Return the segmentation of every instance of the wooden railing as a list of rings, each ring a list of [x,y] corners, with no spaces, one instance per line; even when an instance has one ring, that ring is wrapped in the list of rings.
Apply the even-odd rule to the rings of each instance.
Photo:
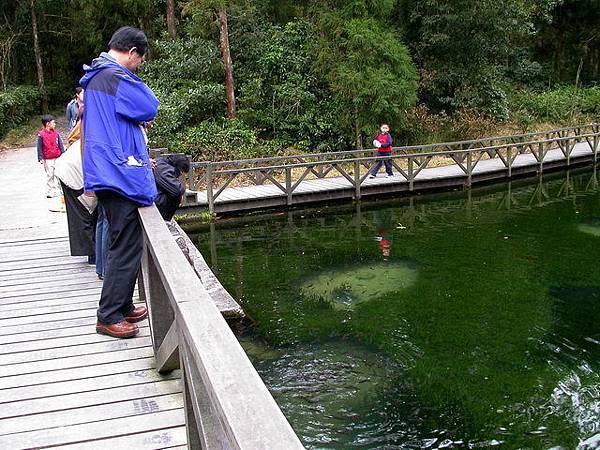
[[[152,339],[158,372],[166,372],[181,367],[183,386],[189,449],[275,449],[290,450],[303,448],[300,442],[236,339],[168,230],[155,206],[139,209],[144,236],[144,248],[141,273],[138,280],[140,296],[148,304]]]
[[[206,190],[209,211],[213,213],[215,200],[230,186],[241,186],[271,184],[277,187],[287,198],[287,204],[292,205],[294,193],[303,180],[325,178],[333,175],[344,177],[355,190],[354,199],[361,198],[361,188],[372,167],[380,159],[370,150],[298,155],[282,157],[216,162],[195,162],[188,176],[188,187],[194,191]],[[560,148],[569,166],[572,151],[576,143],[587,142],[596,161],[600,139],[600,124],[592,124],[575,127],[552,130],[547,132],[495,137],[483,139],[416,146],[396,147],[391,157],[394,168],[408,183],[411,192],[420,173],[431,164],[432,160],[442,161],[442,165],[451,165],[459,167],[466,179],[465,184],[470,186],[474,170],[481,160],[496,158],[501,160],[508,177],[512,176],[513,163],[519,154],[528,153],[534,156],[542,172],[545,157],[549,150]]]

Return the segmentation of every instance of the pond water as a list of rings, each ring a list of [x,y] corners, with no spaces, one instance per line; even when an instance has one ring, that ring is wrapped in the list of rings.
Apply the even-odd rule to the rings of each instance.
[[[383,201],[345,207],[328,207],[219,221],[212,228],[193,237],[224,286],[240,302],[255,324],[238,338],[304,445],[313,449],[558,448],[596,448],[600,447],[600,190],[596,172],[570,172],[470,191]]]

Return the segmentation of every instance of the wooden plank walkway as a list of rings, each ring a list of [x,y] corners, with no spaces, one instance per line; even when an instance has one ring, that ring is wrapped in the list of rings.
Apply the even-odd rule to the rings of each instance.
[[[179,370],[165,376],[157,374],[147,319],[140,323],[140,334],[133,339],[121,340],[95,333],[96,309],[102,283],[97,278],[94,267],[87,264],[87,257],[70,257],[64,213],[49,213],[43,192],[44,174],[36,167],[29,167],[35,160],[35,148],[0,154],[0,169],[3,174],[3,186],[0,192],[0,246],[0,449],[49,448],[104,449],[138,449],[187,448],[184,411]]]
[[[288,195],[274,184],[239,187],[226,187],[215,200],[215,212],[231,212],[269,207],[286,206]],[[293,204],[309,203],[339,199],[352,199],[355,195],[355,188],[350,181],[343,176],[326,178],[305,180],[301,181],[293,192]],[[414,181],[414,191],[464,185],[467,176],[457,164],[437,167],[427,167],[420,171]],[[396,172],[395,177],[386,177],[383,168],[378,177],[365,179],[361,185],[361,197],[391,193],[409,192],[409,183],[405,177]],[[507,169],[503,162],[498,157],[479,161],[473,171],[472,182],[505,178]],[[512,165],[512,174],[536,173],[540,164],[531,153],[517,155]],[[568,161],[559,148],[548,151],[544,159],[544,167],[566,167]],[[570,157],[570,164],[585,159],[593,160],[593,153],[586,142],[575,144]],[[192,207],[208,207],[207,191],[198,191],[196,195],[196,202]]]

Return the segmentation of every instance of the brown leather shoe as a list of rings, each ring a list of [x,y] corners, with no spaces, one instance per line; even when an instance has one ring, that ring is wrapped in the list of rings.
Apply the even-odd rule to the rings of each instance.
[[[144,320],[148,315],[148,313],[147,308],[143,306],[138,306],[140,307],[135,307],[131,312],[124,317],[124,318],[127,322],[132,323],[138,322]]]
[[[114,324],[105,324],[99,321],[97,322],[96,327],[96,332],[100,334],[105,334],[117,338],[127,338],[132,337],[138,334],[139,330],[137,326],[130,323],[125,320],[119,322]]]

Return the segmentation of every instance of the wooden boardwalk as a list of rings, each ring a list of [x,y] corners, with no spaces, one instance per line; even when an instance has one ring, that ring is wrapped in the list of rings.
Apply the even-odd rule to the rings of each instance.
[[[437,167],[427,167],[420,171],[412,183],[396,171],[395,176],[387,177],[382,167],[377,178],[366,178],[360,184],[361,197],[376,196],[436,189],[444,189],[465,186],[469,177],[457,164]],[[221,213],[275,207],[284,207],[291,204],[292,195],[288,196],[282,189],[273,183],[253,186],[225,187],[214,201],[214,212]],[[343,176],[300,180],[293,189],[293,205],[336,200],[351,200],[356,198],[356,188],[350,180]],[[544,169],[566,168],[568,165],[593,161],[595,156],[588,143],[582,142],[575,144],[568,159],[559,148],[550,150],[545,154],[543,165]],[[474,183],[505,179],[507,175],[507,168],[502,160],[497,157],[478,161],[468,182]],[[535,174],[540,169],[540,164],[532,153],[525,153],[515,156],[511,169],[514,176]],[[194,202],[188,203],[189,207],[205,208],[209,206],[208,191],[198,191]]]
[[[45,180],[39,166],[35,166],[35,148],[0,154],[0,169],[3,174],[3,185],[0,189],[0,292],[0,449],[50,448],[103,449],[136,449],[187,448],[183,403],[179,370],[165,376],[157,374],[147,319],[140,323],[140,334],[133,339],[121,340],[95,334],[96,309],[102,282],[97,279],[94,267],[87,264],[87,257],[70,257],[64,213],[49,213],[42,189]]]

